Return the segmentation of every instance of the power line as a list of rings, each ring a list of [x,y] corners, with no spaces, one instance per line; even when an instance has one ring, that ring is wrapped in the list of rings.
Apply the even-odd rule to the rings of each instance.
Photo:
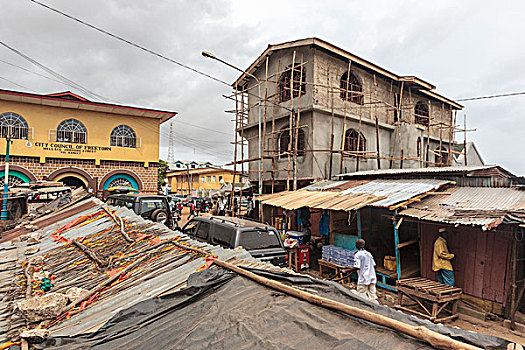
[[[230,135],[232,134],[228,133],[212,129],[207,128],[193,124],[185,122],[178,120],[174,120],[174,122],[184,124],[190,126],[191,126],[205,130],[209,131],[226,135]]]
[[[232,88],[232,85],[221,79],[215,77],[209,74],[205,73],[187,65],[138,44],[105,30],[98,27],[80,19],[47,5],[36,0],[28,0],[45,8],[86,26],[97,31],[107,35],[113,38],[128,44],[134,47],[170,62],[201,75]],[[282,108],[286,110],[291,112],[290,108],[284,106],[280,106],[279,104],[272,101],[266,101],[269,103]],[[245,91],[246,94],[253,96],[259,99],[263,98],[262,97],[248,91]]]
[[[466,98],[462,99],[458,99],[457,101],[470,101],[475,100],[488,99],[513,96],[521,95],[525,95],[525,92],[513,92],[515,93],[510,93],[493,95],[483,96]]]
[[[0,44],[16,54],[27,60],[37,66],[49,73],[55,77],[67,83],[68,85],[71,84],[77,89],[92,97],[97,98],[104,100],[111,100],[103,96],[97,94],[93,92],[79,84],[56,72],[50,68],[42,64],[36,60],[28,56],[16,49],[8,45],[2,41],[0,41]]]
[[[30,70],[12,63],[4,60],[0,59],[0,62],[22,70],[39,76],[49,80],[52,81],[69,86],[63,82],[44,75]]]
[[[13,81],[3,77],[0,77],[0,79],[1,79],[21,88],[30,90],[34,92],[37,92],[34,90],[19,84]]]
[[[95,26],[66,13],[35,0],[28,0],[41,6],[59,14],[68,18],[91,28],[95,30],[110,36],[116,39],[126,43],[139,49],[154,55],[158,57],[180,66],[201,75],[216,81],[231,87],[230,84],[220,79],[198,70],[154,51],[137,44],[117,35]]]

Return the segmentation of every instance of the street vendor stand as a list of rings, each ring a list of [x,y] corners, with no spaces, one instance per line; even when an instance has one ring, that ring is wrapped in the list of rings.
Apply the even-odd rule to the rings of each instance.
[[[458,317],[457,310],[457,305],[462,293],[462,289],[443,284],[420,277],[397,280],[398,302],[395,308],[419,315],[437,323],[453,319]],[[403,306],[403,297],[406,297],[415,303],[411,307]],[[450,315],[441,317],[439,315],[443,313],[447,313]],[[451,303],[451,310],[445,308]]]

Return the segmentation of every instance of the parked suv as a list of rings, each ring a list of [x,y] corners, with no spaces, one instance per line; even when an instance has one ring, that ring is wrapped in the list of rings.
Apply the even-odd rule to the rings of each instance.
[[[221,216],[199,216],[192,219],[182,228],[182,232],[197,240],[216,245],[220,245],[226,248],[236,248],[241,246],[249,252],[253,257],[270,262],[277,266],[285,266],[286,260],[286,253],[278,231],[273,227],[253,221],[243,219]]]
[[[115,206],[126,207],[132,210],[137,214],[146,219],[153,220],[151,221],[162,223],[169,227],[172,227],[172,222],[171,213],[166,196],[139,194],[116,194],[114,195],[110,195],[106,200],[107,204]]]

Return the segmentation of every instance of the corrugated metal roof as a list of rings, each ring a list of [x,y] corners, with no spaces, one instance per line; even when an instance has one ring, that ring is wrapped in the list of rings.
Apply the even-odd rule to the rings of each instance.
[[[207,251],[225,261],[235,257],[238,264],[255,265],[259,268],[282,269],[254,259],[249,252],[243,249],[234,250],[195,241],[180,232],[169,230],[166,226],[146,220],[126,208],[117,207],[112,208],[115,214],[125,220],[130,236],[134,235],[135,242],[131,244],[124,241],[112,219],[101,210],[106,205],[96,199],[89,199],[84,202],[94,202],[95,207],[73,213],[66,217],[59,217],[58,221],[41,228],[37,232],[40,236],[39,251],[31,256],[45,256],[44,267],[55,275],[53,291],[64,292],[63,285],[76,280],[75,286],[90,288],[108,278],[106,269],[99,269],[80,251],[74,248],[69,242],[55,241],[57,233],[63,239],[77,239],[101,256],[107,254],[112,257],[112,269],[120,268],[140,257],[135,254],[163,239],[178,237],[180,242]],[[182,287],[189,276],[204,265],[205,259],[199,255],[167,244],[166,248],[158,249],[155,258],[147,261],[129,273],[126,278],[108,288],[101,290],[95,301],[81,311],[77,309],[71,318],[63,320],[49,328],[52,335],[68,336],[96,330],[119,311],[139,302]],[[26,240],[18,241],[0,243],[0,279],[5,287],[9,287],[15,303],[25,297],[25,289],[15,277],[23,275],[21,263],[29,258],[24,252],[28,246]],[[0,301],[0,313],[4,316],[0,321],[0,341],[7,341],[2,335],[17,333],[19,328],[25,326],[25,320],[15,314],[12,302],[6,303]],[[89,219],[63,230],[64,226],[83,216]]]
[[[484,165],[482,166],[462,166],[440,167],[415,168],[395,169],[385,169],[373,170],[361,171],[336,175],[338,177],[348,177],[369,176],[392,175],[415,174],[425,174],[448,173],[454,173],[467,172],[490,169],[497,167],[496,165]]]
[[[342,192],[341,195],[354,194],[371,194],[380,197],[387,197],[383,199],[369,204],[370,206],[379,207],[388,207],[408,200],[412,198],[433,190],[436,190],[451,182],[446,180],[426,179],[412,179],[384,180],[374,180],[362,185],[347,189]]]
[[[349,194],[342,196],[340,191],[317,191],[300,190],[296,191],[282,192],[269,195],[264,195],[258,198],[263,204],[283,208],[289,210],[293,210],[305,207],[321,209],[342,210],[346,211],[355,210],[363,207],[370,203],[374,202],[383,198],[383,197],[367,194]]]
[[[303,188],[300,190],[317,191],[321,191],[331,189],[335,187],[337,187],[341,185],[344,185],[348,181],[321,180]]]
[[[525,191],[507,188],[465,187],[455,187],[447,190],[448,195],[435,195],[427,198],[418,203],[414,203],[407,209],[400,212],[401,215],[418,218],[424,220],[455,224],[470,225],[476,225],[481,226],[485,229],[490,229],[501,224],[507,215],[521,216],[525,216]]]
[[[291,210],[307,207],[320,209],[341,210],[347,211],[359,209],[366,206],[383,207],[388,207],[405,201],[430,191],[438,189],[451,181],[430,179],[416,179],[414,180],[375,180],[363,182],[359,180],[322,182],[315,187],[310,186],[297,191],[290,191],[261,196],[259,199],[264,204]],[[344,190],[328,190],[335,187],[342,188],[347,188]],[[314,188],[322,189],[324,190],[314,190]]]

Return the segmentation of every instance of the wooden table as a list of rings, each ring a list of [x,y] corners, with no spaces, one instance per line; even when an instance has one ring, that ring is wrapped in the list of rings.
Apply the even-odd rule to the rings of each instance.
[[[453,319],[458,317],[457,310],[457,304],[462,293],[462,289],[450,286],[420,277],[403,279],[397,281],[398,299],[398,303],[395,308],[419,315],[437,323]],[[420,310],[416,310],[407,306],[403,306],[403,297],[406,297],[417,304],[410,305]],[[439,315],[444,312],[448,313],[448,316],[440,317]],[[452,305],[451,310],[445,309],[448,304]]]
[[[358,270],[354,267],[351,267],[339,265],[331,262],[325,261],[321,259],[318,259],[319,269],[319,273],[322,277],[323,267],[328,268],[334,271],[337,278],[341,278],[340,283],[343,283],[343,281],[347,281],[347,283],[350,283],[350,278],[349,274],[346,278],[343,278],[345,273],[349,273],[347,272],[352,271]]]

